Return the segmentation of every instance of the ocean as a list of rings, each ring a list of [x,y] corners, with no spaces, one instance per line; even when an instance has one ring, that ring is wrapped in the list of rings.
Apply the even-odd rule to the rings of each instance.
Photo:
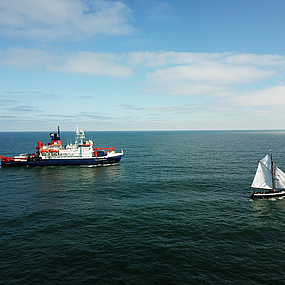
[[[248,192],[257,167],[257,162],[272,150],[274,164],[285,171],[285,131],[188,131],[134,132],[85,132],[86,138],[94,140],[94,145],[100,147],[114,147],[124,150],[124,155],[120,163],[114,166],[88,167],[83,166],[47,167],[0,168],[0,284],[236,284],[285,284],[285,199],[251,200]],[[46,132],[14,133],[2,133],[0,135],[0,155],[7,156],[36,151],[37,139],[47,144],[50,138]],[[73,132],[61,132],[62,144],[74,141]]]

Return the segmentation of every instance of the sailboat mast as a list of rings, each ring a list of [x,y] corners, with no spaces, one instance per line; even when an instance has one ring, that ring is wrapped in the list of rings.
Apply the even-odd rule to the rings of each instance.
[[[274,173],[274,169],[273,165],[272,154],[271,155],[271,170],[272,180],[272,184],[273,190],[275,190],[275,186]]]

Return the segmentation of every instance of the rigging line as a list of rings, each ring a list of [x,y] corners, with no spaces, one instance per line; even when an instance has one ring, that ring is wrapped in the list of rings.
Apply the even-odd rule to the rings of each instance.
[[[268,170],[271,172],[271,170],[264,164],[259,160],[258,162],[262,165]]]

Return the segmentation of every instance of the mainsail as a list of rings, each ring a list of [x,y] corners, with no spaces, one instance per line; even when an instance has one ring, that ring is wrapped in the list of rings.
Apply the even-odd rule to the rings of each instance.
[[[273,190],[273,188],[280,189],[284,189],[285,187],[285,173],[281,171],[278,167],[275,168],[275,172],[272,168],[272,160],[270,156],[266,155],[263,159],[259,161],[257,170],[254,179],[252,183],[251,188],[256,188],[260,189]],[[272,179],[274,176],[274,184],[272,180]]]
[[[272,177],[271,168],[271,159],[269,155],[268,155],[263,158],[263,159],[259,161],[257,170],[253,181],[251,187],[253,188],[266,189],[270,190],[273,189]]]

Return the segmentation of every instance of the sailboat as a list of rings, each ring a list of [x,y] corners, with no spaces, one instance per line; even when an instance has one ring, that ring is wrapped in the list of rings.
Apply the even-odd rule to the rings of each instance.
[[[266,156],[259,161],[256,173],[252,183],[251,188],[254,192],[250,192],[252,198],[265,198],[280,197],[285,196],[285,173],[278,168],[274,166],[272,158],[272,154]]]

